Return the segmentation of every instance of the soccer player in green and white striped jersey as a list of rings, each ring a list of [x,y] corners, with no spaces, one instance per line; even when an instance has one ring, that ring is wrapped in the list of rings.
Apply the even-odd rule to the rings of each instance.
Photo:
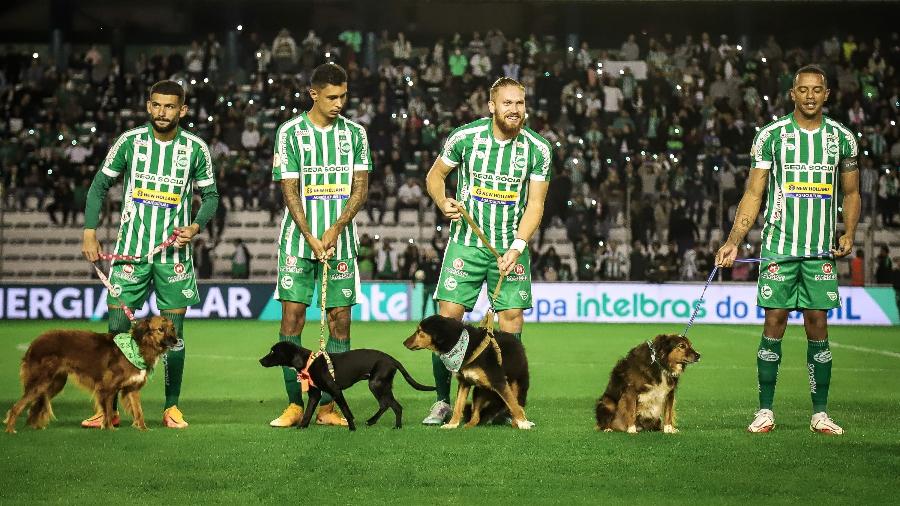
[[[128,331],[131,326],[117,299],[121,299],[129,308],[141,308],[147,297],[152,279],[161,315],[172,321],[177,331],[179,343],[164,356],[166,402],[163,420],[165,427],[184,428],[188,425],[178,407],[185,358],[183,324],[186,308],[200,301],[192,261],[190,241],[215,213],[219,201],[209,149],[203,140],[179,127],[178,122],[187,112],[183,88],[175,81],[161,81],[151,87],[147,107],[150,123],[123,133],[113,145],[91,185],[86,204],[82,251],[87,261],[96,262],[101,250],[95,231],[103,202],[109,189],[120,175],[124,177],[121,223],[114,252],[123,255],[146,256],[175,232],[179,234],[174,245],[159,252],[143,262],[114,261],[109,278],[114,290],[106,297],[109,308],[109,332],[116,334]],[[201,190],[202,202],[196,217],[191,221],[191,204],[194,182]],[[98,428],[104,423],[101,411],[82,423],[83,427]],[[111,424],[118,425],[118,413]]]
[[[348,351],[350,347],[350,309],[356,302],[360,285],[356,261],[358,240],[354,218],[366,200],[371,161],[366,133],[362,126],[340,115],[347,100],[347,74],[338,64],[322,64],[313,71],[310,84],[311,109],[284,123],[277,129],[272,178],[281,184],[287,209],[279,233],[278,275],[275,296],[282,303],[282,319],[279,339],[299,344],[307,307],[312,303],[313,292],[321,286],[322,262],[329,262],[326,304],[330,334],[326,348],[329,353]],[[289,404],[281,415],[269,423],[276,428],[294,426],[301,420],[303,412],[302,394],[293,368],[282,368]],[[317,423],[324,425],[348,425],[334,410],[332,400],[325,393],[317,415]],[[320,400],[318,389],[311,389],[308,410],[315,410]],[[338,398],[342,411],[347,412],[342,398]]]
[[[808,339],[807,362],[813,410],[810,429],[819,433],[842,434],[844,430],[826,415],[832,360],[827,338],[827,311],[840,306],[835,265],[832,258],[802,258],[830,252],[836,259],[851,253],[860,211],[858,151],[855,134],[839,122],[823,115],[822,108],[829,95],[825,73],[815,65],[798,69],[790,94],[796,106],[793,112],[767,125],[756,134],[751,151],[753,162],[745,193],[740,203],[733,228],[725,244],[717,253],[716,265],[730,267],[735,259],[739,245],[756,220],[763,198],[766,193],[765,222],[761,237],[762,257],[780,259],[761,263],[758,285],[758,305],[765,309],[764,331],[757,355],[760,408],[748,428],[749,432],[768,432],[775,426],[772,408],[778,369],[781,359],[781,343],[790,310],[802,310]],[[839,193],[843,195],[843,219],[845,231],[834,243]]]
[[[458,319],[472,309],[485,281],[491,293],[501,276],[505,277],[495,308],[499,313],[500,330],[512,333],[520,340],[523,324],[523,310],[532,307],[529,241],[540,223],[551,172],[551,148],[548,142],[525,124],[525,90],[521,84],[511,78],[500,78],[491,86],[489,106],[491,117],[483,118],[456,129],[449,136],[441,156],[433,165],[426,178],[426,186],[435,203],[452,222],[439,281],[434,297],[439,303],[439,314]],[[423,423],[429,425],[441,425],[449,413],[450,373],[438,356],[432,356],[438,399]],[[466,210],[502,257],[497,261],[460,215],[460,206]],[[459,171],[456,198],[447,198],[444,190],[446,177],[454,169]]]

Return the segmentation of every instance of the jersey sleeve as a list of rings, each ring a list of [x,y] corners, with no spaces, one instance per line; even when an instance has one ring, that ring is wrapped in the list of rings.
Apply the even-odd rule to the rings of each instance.
[[[101,166],[101,171],[109,177],[116,178],[127,168],[127,162],[130,157],[131,143],[126,141],[130,138],[123,134],[118,138],[109,151]]]
[[[354,134],[353,137],[353,149],[354,153],[353,170],[356,171],[372,171],[372,165],[369,145],[366,132],[362,126],[353,129]]]
[[[200,152],[196,157],[194,168],[193,176],[199,187],[203,188],[211,185],[215,185],[215,179],[211,155],[209,148],[205,143],[199,143]]]
[[[535,149],[532,150],[532,156],[531,165],[529,173],[529,179],[536,181],[549,181],[552,171],[551,167],[552,155],[550,144],[543,139],[540,139],[535,142]]]
[[[448,167],[456,167],[462,161],[466,136],[457,129],[452,132],[448,137],[441,155],[441,159]]]
[[[848,159],[854,159],[858,157],[858,143],[856,138],[851,131],[843,132],[841,133],[839,141],[840,156],[841,160]]]
[[[770,129],[764,129],[757,133],[752,144],[750,154],[752,162],[752,168],[755,168],[768,170],[772,168],[773,160],[773,154],[772,143],[774,138]]]
[[[289,129],[283,126],[278,129],[276,137],[275,149],[273,159],[273,181],[280,181],[284,179],[298,179],[300,174],[300,165],[296,149],[295,140],[288,135]]]

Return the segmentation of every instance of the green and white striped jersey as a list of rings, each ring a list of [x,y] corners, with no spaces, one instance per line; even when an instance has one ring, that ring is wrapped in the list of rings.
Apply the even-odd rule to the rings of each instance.
[[[485,233],[494,248],[505,250],[509,248],[516,236],[516,232],[527,202],[528,181],[549,181],[551,173],[551,147],[548,141],[526,126],[515,139],[500,142],[493,137],[492,117],[480,119],[458,128],[450,133],[441,156],[444,163],[451,167],[459,167],[456,199],[463,204],[475,222]],[[451,224],[449,235],[451,241],[468,246],[482,247],[481,241],[464,220],[457,220]]]
[[[171,235],[175,228],[191,224],[192,183],[196,181],[200,188],[215,184],[210,152],[205,142],[195,135],[178,127],[174,140],[162,142],[155,139],[150,123],[123,133],[114,143],[100,169],[105,175],[115,178],[124,173],[124,181],[121,222],[114,253],[125,255],[145,255]],[[190,261],[191,249],[189,245],[182,249],[168,248],[151,257],[148,262],[171,264]]]
[[[758,132],[750,149],[754,168],[772,170],[768,181],[765,220],[761,238],[763,248],[776,254],[793,256],[814,254],[832,249],[837,218],[837,203],[840,161],[858,156],[858,148],[855,134],[838,122],[824,116],[821,126],[812,132],[799,128],[791,113],[767,125]]]
[[[362,126],[339,115],[331,126],[324,130],[313,124],[305,112],[281,125],[277,130],[275,150],[273,161],[273,180],[299,179],[299,190],[304,212],[312,234],[320,239],[324,233],[340,216],[350,196],[353,173],[357,171],[371,171],[371,162],[366,132]],[[286,208],[279,235],[280,251],[288,255],[312,259],[315,255]],[[345,259],[357,256],[358,238],[354,219],[337,238],[335,258]]]

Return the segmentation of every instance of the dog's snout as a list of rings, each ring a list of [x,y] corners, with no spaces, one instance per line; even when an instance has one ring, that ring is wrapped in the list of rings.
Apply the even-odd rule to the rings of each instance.
[[[694,354],[695,362],[699,362],[701,358],[701,354],[697,353],[699,352],[694,351]]]
[[[415,350],[419,349],[416,345],[415,340],[416,342],[416,334],[414,333],[406,339],[403,343],[406,348],[411,350]]]

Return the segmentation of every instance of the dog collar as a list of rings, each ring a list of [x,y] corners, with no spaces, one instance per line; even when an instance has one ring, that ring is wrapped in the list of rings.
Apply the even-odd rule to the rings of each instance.
[[[129,333],[120,333],[114,337],[114,342],[124,355],[129,362],[137,368],[141,370],[145,370],[148,368],[145,359],[140,353],[139,346]]]
[[[675,376],[663,366],[657,359],[655,351],[652,341],[647,341],[647,344],[650,351],[651,357],[651,363],[656,364],[665,375],[671,377]]]
[[[457,373],[461,367],[465,356],[465,352],[468,346],[469,340],[469,335],[466,329],[464,328],[458,341],[451,350],[443,354],[439,354],[439,358],[445,366],[450,372]]]

